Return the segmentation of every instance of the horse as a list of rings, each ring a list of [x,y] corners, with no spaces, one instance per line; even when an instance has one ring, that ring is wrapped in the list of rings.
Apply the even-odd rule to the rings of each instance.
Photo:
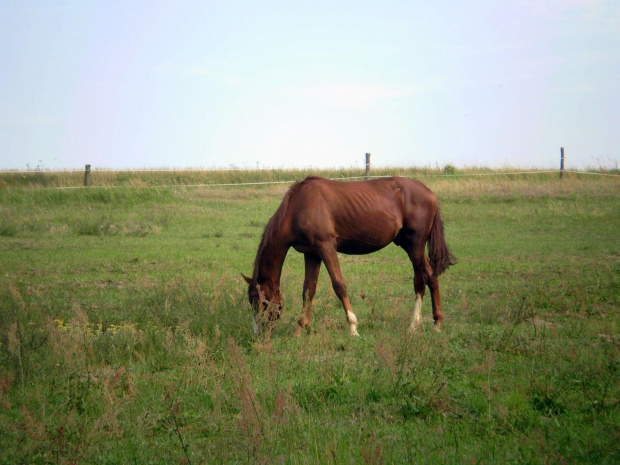
[[[351,335],[359,336],[357,329],[358,321],[350,303],[337,254],[368,254],[379,250],[393,243],[405,250],[413,266],[415,299],[413,314],[408,330],[412,334],[422,326],[421,308],[426,286],[430,289],[435,330],[440,330],[443,319],[438,277],[456,261],[444,238],[444,230],[437,198],[432,191],[419,181],[401,177],[392,177],[361,181],[337,181],[315,176],[311,176],[293,184],[285,194],[279,207],[268,222],[262,235],[254,263],[252,278],[242,275],[248,285],[248,297],[254,312],[253,326],[255,334],[267,328],[270,332],[281,315],[283,304],[280,282],[283,263],[291,247],[304,255],[305,272],[302,313],[293,335],[299,336],[309,328],[312,301],[315,294],[321,263],[325,264],[335,293],[343,306]],[[424,252],[428,244],[428,257]]]

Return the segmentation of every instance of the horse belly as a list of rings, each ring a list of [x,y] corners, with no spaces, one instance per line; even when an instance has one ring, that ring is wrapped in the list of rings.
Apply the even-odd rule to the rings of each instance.
[[[394,216],[388,215],[382,212],[381,214],[367,214],[363,222],[348,222],[346,227],[341,224],[337,231],[337,247],[338,251],[348,254],[365,254],[377,251],[385,247],[393,241],[401,227],[401,225]]]
[[[375,244],[357,240],[345,239],[339,238],[337,241],[337,250],[338,252],[350,255],[360,255],[372,253],[377,251],[385,247],[389,242],[382,244]]]

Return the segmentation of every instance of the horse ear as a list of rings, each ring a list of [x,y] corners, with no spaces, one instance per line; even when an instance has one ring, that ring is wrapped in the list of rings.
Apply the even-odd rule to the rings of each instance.
[[[242,273],[242,276],[246,282],[247,282],[250,286],[253,282],[252,278],[250,278],[246,276]]]

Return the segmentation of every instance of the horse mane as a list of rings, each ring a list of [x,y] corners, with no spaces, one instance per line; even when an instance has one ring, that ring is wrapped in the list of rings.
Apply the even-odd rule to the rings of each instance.
[[[290,198],[299,187],[302,184],[310,178],[307,178],[302,181],[295,181],[293,185],[289,188],[280,205],[268,222],[263,232],[254,264],[253,279],[257,280],[258,267],[262,260],[266,250],[269,248],[270,242],[274,235],[280,228],[287,211],[288,205]]]

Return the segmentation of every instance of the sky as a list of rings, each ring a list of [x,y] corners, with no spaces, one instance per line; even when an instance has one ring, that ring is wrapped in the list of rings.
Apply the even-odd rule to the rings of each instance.
[[[53,0],[0,0],[0,169],[82,169],[86,163],[100,169],[159,168],[363,168],[367,151],[373,166],[424,167],[559,168],[560,147],[565,147],[566,169],[617,168],[620,157],[620,4],[619,0],[440,0],[428,1],[160,0]]]

